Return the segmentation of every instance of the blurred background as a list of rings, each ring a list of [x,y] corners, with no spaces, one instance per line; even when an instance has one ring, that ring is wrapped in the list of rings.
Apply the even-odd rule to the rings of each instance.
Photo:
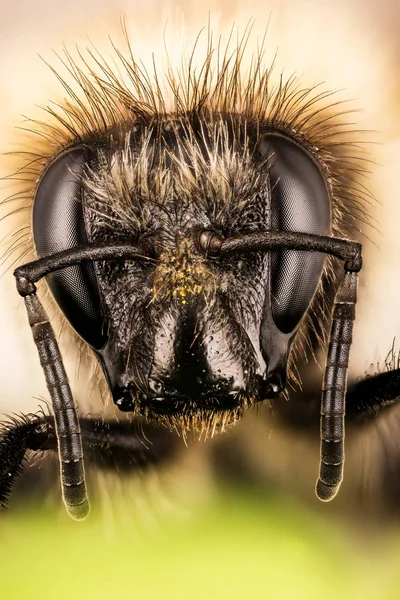
[[[250,412],[233,430],[208,442],[174,440],[174,452],[163,461],[129,475],[89,468],[89,488],[94,509],[85,523],[70,523],[61,506],[58,488],[58,466],[52,456],[38,462],[19,481],[8,512],[0,514],[0,598],[108,598],[117,594],[127,598],[299,598],[400,598],[400,526],[400,412],[395,408],[364,428],[348,433],[345,480],[336,501],[325,506],[315,499],[313,490],[318,467],[318,438],[281,425],[268,408]],[[362,228],[365,266],[362,273],[354,344],[351,359],[351,378],[381,369],[390,350],[400,338],[399,285],[400,218],[398,157],[400,153],[400,5],[393,0],[283,0],[192,3],[75,0],[64,3],[22,0],[3,6],[0,28],[0,150],[5,153],[21,149],[19,128],[27,116],[41,119],[39,106],[63,99],[63,92],[44,60],[58,66],[54,52],[94,43],[102,54],[112,53],[108,36],[121,40],[120,17],[125,16],[134,51],[145,61],[163,54],[164,35],[178,57],[183,43],[190,49],[199,30],[210,22],[216,34],[226,35],[235,22],[242,32],[250,19],[255,19],[250,40],[256,45],[268,25],[266,63],[276,55],[275,75],[297,73],[305,86],[324,82],[324,89],[335,89],[359,111],[351,117],[360,130],[366,130],[371,173],[366,185],[378,200],[369,209],[376,228]],[[48,397],[22,304],[15,293],[10,261],[2,265],[0,283],[0,413],[34,412]],[[87,375],[85,358],[77,370],[77,346],[67,331],[62,338],[62,347],[77,403],[93,413],[102,414],[102,406]],[[7,247],[22,223],[20,214],[0,221],[1,251]],[[1,176],[9,175],[13,159],[4,156],[0,163]],[[1,199],[13,192],[12,185],[1,182]]]

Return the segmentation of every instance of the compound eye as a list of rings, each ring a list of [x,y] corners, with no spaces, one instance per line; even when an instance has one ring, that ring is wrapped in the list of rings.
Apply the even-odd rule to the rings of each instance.
[[[261,137],[259,145],[261,151],[268,161],[271,192],[271,225],[272,229],[321,235],[329,235],[331,215],[330,194],[324,178],[316,162],[300,145],[281,134],[269,133]],[[271,252],[271,298],[272,316],[278,328],[284,333],[289,333],[296,328],[307,309],[316,291],[323,269],[325,256],[319,253],[289,250]]]
[[[82,176],[90,158],[90,151],[85,148],[75,148],[60,155],[47,167],[39,182],[34,199],[33,212],[33,234],[36,250],[39,258],[88,243],[88,238],[85,226],[82,198]],[[45,278],[58,305],[72,326],[81,337],[96,349],[102,348],[106,341],[98,287],[92,263],[82,263],[50,274]]]

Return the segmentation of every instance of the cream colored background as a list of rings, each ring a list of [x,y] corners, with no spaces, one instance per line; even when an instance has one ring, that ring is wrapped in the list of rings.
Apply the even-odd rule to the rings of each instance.
[[[278,47],[277,71],[283,67],[287,76],[295,70],[309,84],[325,80],[327,89],[344,89],[341,97],[354,99],[354,104],[364,110],[356,116],[360,128],[377,130],[369,137],[377,143],[370,146],[372,175],[368,184],[381,204],[373,210],[379,231],[366,231],[376,245],[365,243],[365,268],[362,275],[355,341],[352,354],[351,367],[354,374],[362,374],[371,362],[384,359],[396,335],[400,347],[400,319],[398,298],[400,274],[400,44],[397,40],[400,27],[400,6],[396,1],[362,0],[337,1],[275,0],[260,2],[184,3],[178,7],[165,2],[70,0],[66,2],[20,0],[4,3],[0,10],[0,150],[14,150],[15,128],[21,121],[20,114],[36,115],[34,105],[43,104],[50,98],[60,98],[61,91],[50,72],[37,55],[54,62],[52,50],[61,51],[64,43],[71,48],[76,42],[85,45],[89,38],[102,50],[107,47],[107,34],[119,37],[119,17],[126,15],[138,55],[148,56],[153,48],[160,48],[165,21],[171,30],[176,26],[180,31],[184,22],[189,41],[206,24],[209,12],[217,30],[222,32],[236,21],[243,28],[250,18],[255,18],[253,40],[269,21],[268,51],[272,57]],[[15,291],[12,275],[9,270],[0,280],[0,409],[5,412],[36,409],[39,397],[47,398],[47,394],[24,311]],[[86,393],[86,381],[74,377],[74,352],[71,348],[68,370],[79,396]],[[5,158],[0,164],[1,175],[8,171]]]

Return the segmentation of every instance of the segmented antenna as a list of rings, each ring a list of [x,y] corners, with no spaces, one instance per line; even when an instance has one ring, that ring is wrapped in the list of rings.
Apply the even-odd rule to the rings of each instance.
[[[41,365],[45,375],[47,385],[51,398],[55,421],[61,477],[62,496],[68,513],[74,520],[82,520],[88,515],[90,508],[86,488],[81,435],[79,420],[61,355],[55,336],[47,315],[36,293],[36,287],[33,282],[23,277],[17,278],[17,285],[20,295],[24,297],[29,322],[39,355]]]
[[[20,267],[14,271],[18,292],[24,299],[30,325],[52,402],[55,422],[61,477],[62,497],[68,513],[74,520],[82,520],[89,514],[90,508],[86,487],[81,431],[78,417],[62,358],[53,330],[43,306],[37,296],[35,282],[50,272],[88,260],[114,259],[123,258],[143,258],[141,248],[129,246],[110,247],[88,245],[58,253],[51,256],[42,258]]]
[[[336,295],[332,316],[332,321],[321,403],[321,415],[320,428],[321,440],[319,477],[316,486],[316,494],[321,501],[328,501],[334,498],[338,491],[343,478],[345,423],[345,401],[347,385],[347,376],[349,357],[352,340],[353,325],[355,318],[355,305],[357,300],[358,272],[346,271],[340,287]]]

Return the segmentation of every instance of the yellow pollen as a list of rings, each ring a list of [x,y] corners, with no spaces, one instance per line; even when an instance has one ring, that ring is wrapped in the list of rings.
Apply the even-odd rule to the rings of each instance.
[[[188,297],[204,293],[207,287],[207,283],[211,275],[206,266],[204,257],[193,252],[191,244],[189,240],[181,240],[175,248],[165,250],[160,257],[154,279],[153,290],[153,301],[158,298],[172,297],[177,300],[182,304],[187,304]]]

